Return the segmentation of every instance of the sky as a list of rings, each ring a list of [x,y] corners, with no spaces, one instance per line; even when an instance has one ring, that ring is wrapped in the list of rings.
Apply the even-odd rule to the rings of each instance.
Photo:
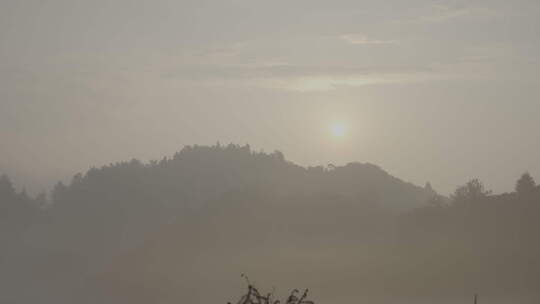
[[[340,165],[354,161],[375,163],[397,177],[421,185],[428,181],[443,195],[472,178],[479,178],[494,192],[511,191],[518,176],[526,170],[540,180],[539,139],[540,118],[540,1],[430,1],[426,0],[394,1],[329,1],[307,0],[154,1],[4,0],[0,2],[0,172],[7,173],[21,186],[39,192],[88,168],[133,158],[150,160],[173,154],[185,145],[224,143],[249,144],[255,150],[282,151],[288,159],[301,165]]]

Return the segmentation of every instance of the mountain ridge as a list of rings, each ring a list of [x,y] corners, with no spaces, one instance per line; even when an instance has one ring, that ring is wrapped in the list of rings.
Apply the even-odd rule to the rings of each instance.
[[[68,185],[58,184],[52,192],[53,202],[68,202],[67,192],[92,191],[92,187],[102,187],[101,192],[117,192],[112,185],[122,188],[143,186],[152,188],[149,194],[157,199],[170,201],[172,196],[193,203],[203,203],[231,190],[253,187],[276,191],[282,194],[300,192],[334,192],[351,195],[372,195],[384,205],[401,210],[421,205],[437,193],[405,181],[391,175],[378,166],[370,163],[351,162],[343,166],[330,166],[303,167],[285,159],[284,155],[278,151],[271,153],[253,152],[248,145],[242,146],[230,144],[226,146],[186,146],[170,158],[166,157],[159,161],[155,160],[145,163],[135,159],[90,169],[84,174],[76,174]],[[73,193],[69,197],[73,198],[77,194]],[[169,193],[169,198],[161,195]]]

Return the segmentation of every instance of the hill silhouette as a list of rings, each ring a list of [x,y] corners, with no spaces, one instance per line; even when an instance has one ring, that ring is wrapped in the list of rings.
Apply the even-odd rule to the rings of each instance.
[[[535,234],[539,227],[540,189],[528,173],[518,180],[515,193],[495,195],[486,190],[480,181],[473,180],[460,187],[448,198],[438,194],[428,185],[420,187],[395,178],[374,164],[352,163],[342,166],[312,167],[304,168],[286,160],[282,153],[253,152],[248,145],[187,146],[172,157],[146,163],[135,160],[108,165],[75,175],[69,184],[57,183],[47,203],[44,195],[34,198],[16,191],[7,177],[0,178],[1,239],[4,249],[1,253],[0,302],[85,303],[162,303],[224,301],[238,285],[228,278],[242,271],[265,280],[264,284],[296,285],[299,280],[310,286],[319,286],[316,296],[324,301],[369,300],[442,295],[446,297],[481,291],[502,296],[521,295],[537,295],[535,285],[540,274],[540,247]],[[348,290],[354,290],[352,299],[346,296]]]
[[[402,210],[413,207],[430,198],[434,193],[391,176],[380,168],[373,164],[350,163],[341,167],[314,167],[304,168],[286,160],[281,152],[275,152],[270,154],[253,152],[248,145],[244,146],[229,145],[225,146],[187,146],[172,157],[144,164],[137,160],[91,169],[85,174],[77,174],[68,186],[58,185],[53,192],[54,203],[61,204],[67,201],[78,202],[83,199],[89,201],[98,201],[111,204],[107,201],[140,200],[152,201],[152,204],[179,205],[190,207],[199,207],[227,193],[252,189],[284,195],[334,193],[349,197],[357,196],[359,203],[368,201],[393,209]]]

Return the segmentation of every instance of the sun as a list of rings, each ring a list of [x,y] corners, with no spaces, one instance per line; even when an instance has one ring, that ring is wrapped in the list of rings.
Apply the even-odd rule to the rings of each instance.
[[[345,136],[347,132],[347,127],[344,123],[338,122],[337,122],[330,125],[330,131],[333,136],[336,137],[340,138]]]

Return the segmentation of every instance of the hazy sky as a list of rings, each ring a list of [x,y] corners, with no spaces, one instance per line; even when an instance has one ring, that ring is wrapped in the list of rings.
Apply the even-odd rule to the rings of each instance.
[[[256,150],[282,150],[289,159],[302,165],[337,164],[356,161],[376,163],[394,175],[421,185],[429,180],[442,194],[476,176],[497,192],[510,190],[521,172],[528,170],[540,180],[540,59],[540,1],[526,1],[386,1],[250,0],[206,1],[156,0],[152,1],[2,0],[0,4],[0,171],[9,173],[20,184],[39,191],[86,168],[135,157],[144,160],[170,155],[186,144],[249,143]],[[344,137],[335,137],[330,132],[332,123],[346,128]]]

